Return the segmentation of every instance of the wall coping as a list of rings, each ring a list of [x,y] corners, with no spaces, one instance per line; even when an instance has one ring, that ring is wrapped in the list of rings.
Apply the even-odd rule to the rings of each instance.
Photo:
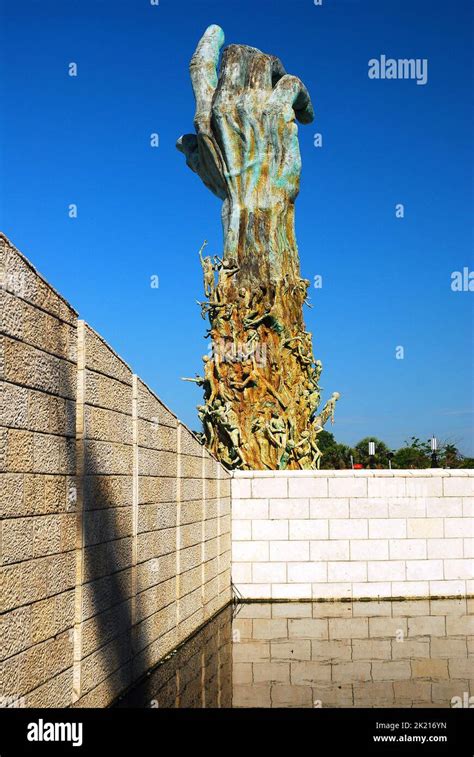
[[[135,373],[133,367],[122,358],[102,335],[89,323],[84,319],[79,317],[79,313],[44,277],[31,262],[15,245],[4,232],[0,230],[0,240],[7,244],[11,249],[25,264],[48,288],[52,292],[69,308],[72,314],[76,319],[78,324],[83,324],[113,355],[123,366],[129,370],[131,374],[137,376],[137,378],[142,384],[170,415],[174,417],[178,424],[185,428],[198,443],[200,443],[207,454],[209,459],[218,463],[223,471],[228,474],[230,473],[225,467],[200,441],[193,430],[188,425],[181,421],[174,411],[170,409],[149,385],[144,381],[142,377]]]
[[[363,478],[384,477],[474,477],[474,469],[372,469],[352,470],[347,470],[236,470],[232,471],[232,477],[237,479],[273,477],[280,478],[288,477],[307,478],[319,478],[334,477],[338,478],[353,477]]]
[[[33,264],[16,246],[4,232],[0,230],[0,239],[9,246],[12,250],[31,271],[34,275],[38,277],[49,290],[62,301],[76,318],[78,317],[78,313],[68,300],[41,274]],[[30,304],[29,301],[6,289],[9,293]]]

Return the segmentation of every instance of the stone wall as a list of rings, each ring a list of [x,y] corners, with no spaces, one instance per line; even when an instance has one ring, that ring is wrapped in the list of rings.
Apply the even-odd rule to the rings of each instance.
[[[3,634],[0,669],[0,697],[29,706],[104,706],[220,609],[230,600],[230,475],[206,452],[193,435],[109,347],[48,284],[6,238],[0,235],[1,385],[1,483],[2,550],[1,555]]]
[[[1,500],[1,583],[2,642],[0,660],[0,702],[32,706],[105,706],[230,601],[231,595],[231,478],[192,434],[2,235],[0,235]],[[468,596],[474,593],[473,530],[474,475],[472,471],[401,471],[237,472],[232,479],[233,581],[245,599],[312,599]]]
[[[235,587],[245,599],[310,599],[468,596],[474,594],[473,528],[474,472],[470,470],[363,470],[359,471],[252,471],[235,472],[232,484],[232,570]]]
[[[136,686],[119,699],[117,706],[125,708],[135,707],[154,708],[185,708],[232,707],[232,624],[233,606],[229,605],[208,622],[189,640],[178,648],[176,652],[155,668]]]
[[[1,474],[0,486],[2,529],[1,569],[2,657],[0,680],[0,696],[25,697],[30,706],[71,702],[74,647],[73,642],[76,558],[75,474],[76,470],[75,419],[77,345],[77,317],[75,311],[41,279],[24,258],[2,238],[0,240],[2,285],[0,289],[1,337]]]

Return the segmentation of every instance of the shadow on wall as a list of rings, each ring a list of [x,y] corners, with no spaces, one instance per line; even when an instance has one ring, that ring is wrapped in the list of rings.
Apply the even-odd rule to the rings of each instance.
[[[196,634],[167,659],[160,663],[129,692],[119,699],[116,706],[122,708],[228,708],[232,706],[232,608],[228,605]]]
[[[116,493],[108,487],[112,485],[107,476],[100,475],[100,465],[86,443],[84,459],[85,474],[84,479],[84,583],[82,596],[81,668],[80,672],[81,700],[77,703],[83,706],[98,706],[109,703],[119,692],[130,685],[133,677],[133,638],[132,600],[131,535],[123,538],[123,516],[126,509],[131,510],[131,504],[117,507]],[[107,535],[107,541],[96,543],[102,532]]]
[[[78,520],[79,524],[79,543],[82,547],[78,554],[78,577],[82,577],[76,588],[76,625],[73,699],[77,699],[77,706],[106,706],[133,681],[134,637],[134,606],[136,590],[133,562],[133,472],[132,373],[86,324],[78,322],[78,386],[77,419]],[[152,663],[145,650],[141,651],[141,662],[149,667]]]
[[[38,273],[24,256],[0,233],[0,274],[2,375],[5,398],[2,405],[1,462],[4,467],[0,492],[3,520],[2,608],[5,632],[0,652],[2,681],[0,701],[22,702],[27,707],[108,706],[120,693],[230,600],[230,490],[219,464],[206,456],[197,440],[119,358]]]

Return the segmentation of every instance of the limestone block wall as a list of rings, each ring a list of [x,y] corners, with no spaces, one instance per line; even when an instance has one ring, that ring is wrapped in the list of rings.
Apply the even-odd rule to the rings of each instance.
[[[150,659],[159,659],[207,620],[230,600],[230,495],[229,474],[209,455],[192,434],[152,393],[138,378],[136,388],[137,477],[135,497],[137,501],[137,555],[136,626],[134,644],[137,654],[134,663],[137,674],[150,668]]]
[[[133,578],[133,476],[133,376],[130,369],[90,327],[80,320],[78,326],[77,435],[78,506],[77,575],[75,631],[75,668],[73,700],[82,700],[84,705],[95,706],[115,696],[133,680],[132,663],[133,654],[131,632],[133,626],[132,607],[134,593]]]
[[[178,483],[178,421],[141,381],[137,380],[135,393],[136,397],[137,476],[135,496],[137,503],[137,556],[135,617],[136,623],[134,643],[137,655],[135,662],[137,673],[147,670],[150,656],[160,657],[177,644],[177,541],[178,507],[177,501]]]
[[[75,412],[77,345],[77,316],[74,310],[42,280],[28,263],[4,238],[0,238],[0,331],[1,401],[0,455],[1,547],[1,592],[2,630],[0,684],[0,697],[27,697],[29,706],[65,704],[71,701],[73,673],[76,549],[76,489]]]
[[[229,604],[227,608],[217,614],[196,634],[187,643],[180,646],[177,651],[141,680],[140,684],[119,699],[118,706],[125,708],[135,707],[154,708],[183,708],[232,707],[232,623],[233,607]]]
[[[474,472],[470,470],[365,470],[361,471],[240,471],[235,473],[232,482],[232,565],[233,581],[238,591],[247,599],[310,599],[468,596],[474,594],[473,526]]]
[[[205,451],[192,434],[111,349],[50,286],[4,236],[0,234],[1,388],[0,420],[1,581],[2,642],[0,648],[0,703],[16,702],[26,706],[104,706],[230,600],[230,475]]]

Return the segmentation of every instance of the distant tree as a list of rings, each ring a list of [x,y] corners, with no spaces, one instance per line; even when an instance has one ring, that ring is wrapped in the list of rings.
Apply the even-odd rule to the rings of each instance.
[[[441,458],[443,463],[443,467],[452,468],[459,468],[462,461],[462,457],[459,452],[459,451],[455,445],[448,443],[442,446],[441,453]]]
[[[361,464],[365,467],[368,467],[370,462],[369,455],[369,442],[375,442],[375,465],[385,468],[389,468],[389,456],[390,450],[384,442],[375,437],[370,436],[364,438],[357,443],[354,448],[354,462]]]
[[[438,457],[439,462],[442,467],[451,468],[474,468],[474,458],[468,456],[464,456],[454,444],[450,443],[446,443],[441,445],[440,451]]]
[[[336,445],[337,443],[335,439],[333,434],[323,429],[317,436],[319,449],[323,452],[327,449]]]
[[[394,468],[403,469],[418,469],[429,468],[431,465],[431,450],[429,441],[423,443],[418,437],[411,437],[410,441],[405,441],[404,446],[398,449],[394,454],[392,463]]]
[[[346,445],[335,443],[335,444],[327,447],[324,452],[321,464],[321,469],[346,469],[351,468],[351,456],[353,452],[352,448]]]
[[[375,466],[385,468],[389,468],[389,455],[392,455],[392,467],[399,469],[423,469],[430,468],[432,463],[431,440],[422,440],[415,436],[405,441],[403,446],[391,454],[387,445],[381,440],[375,437],[366,437],[358,442],[354,448],[337,442],[332,433],[324,430],[318,436],[318,444],[323,454],[321,465],[322,470],[351,468],[351,454],[354,462],[368,467],[369,463],[368,444],[372,440],[375,444]],[[474,458],[463,456],[455,445],[450,443],[440,443],[437,455],[439,467],[460,468],[474,468]]]

